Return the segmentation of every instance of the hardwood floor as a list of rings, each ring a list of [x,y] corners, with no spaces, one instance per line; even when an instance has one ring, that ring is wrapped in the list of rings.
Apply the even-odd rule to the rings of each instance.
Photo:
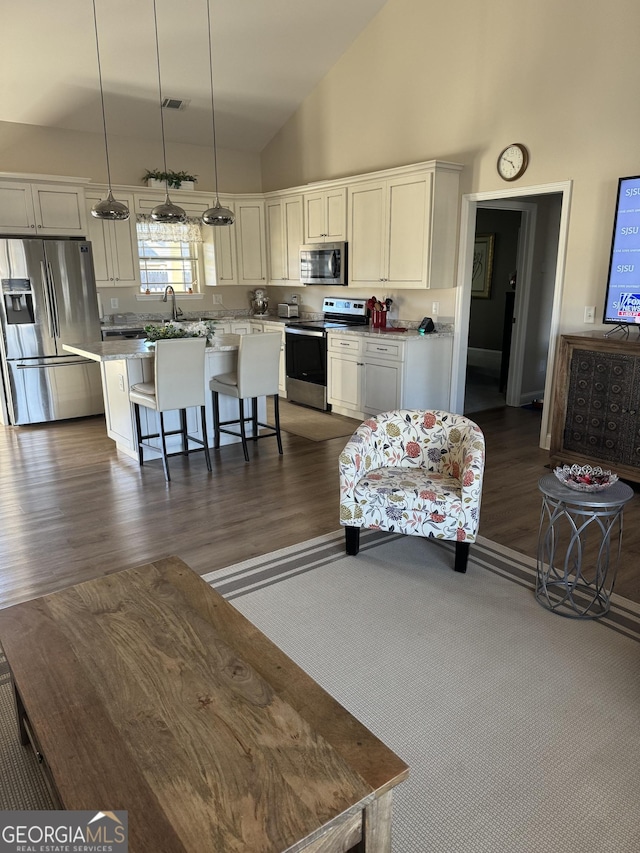
[[[106,433],[102,417],[44,425],[0,428],[0,606],[7,606],[92,578],[175,554],[201,574],[338,529],[337,456],[346,442],[345,437],[318,442],[283,433],[284,456],[278,456],[275,441],[262,441],[251,449],[251,463],[245,464],[240,446],[228,446],[213,454],[213,475],[208,475],[202,454],[171,458],[172,485],[165,484],[159,459],[140,468],[136,462],[118,454]],[[537,480],[546,472],[547,453],[537,447],[540,413],[519,408],[474,413],[473,417],[486,433],[487,457],[480,534],[535,557],[540,508]],[[640,499],[634,498],[625,511],[625,535],[616,592],[640,603],[640,574],[635,556],[640,546]]]

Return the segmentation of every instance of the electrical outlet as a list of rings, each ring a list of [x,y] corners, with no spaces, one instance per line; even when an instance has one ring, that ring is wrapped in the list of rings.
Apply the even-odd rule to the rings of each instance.
[[[213,297],[213,303],[216,304],[222,304],[222,296],[219,294],[214,294]]]
[[[290,299],[290,303],[293,304],[297,305],[298,303],[298,295],[296,294],[291,294]]]
[[[595,306],[585,306],[584,311],[584,322],[592,324],[595,323]]]
[[[118,309],[119,305],[119,301],[118,298],[111,298],[110,303],[112,309]]]
[[[439,313],[439,302],[437,301],[433,301],[432,304],[432,314],[437,316]]]
[[[118,375],[119,387],[120,391],[124,392],[125,389],[124,376],[121,374]]]

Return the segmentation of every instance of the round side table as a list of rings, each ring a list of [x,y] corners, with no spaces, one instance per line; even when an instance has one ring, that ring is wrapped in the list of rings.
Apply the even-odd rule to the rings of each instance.
[[[608,612],[621,550],[624,505],[635,495],[632,488],[620,481],[600,492],[580,492],[563,485],[552,473],[541,478],[538,485],[542,498],[537,560],[536,599],[541,605],[554,612],[567,617],[589,619],[601,617]],[[597,554],[595,560],[588,565],[584,565],[584,555],[588,533],[593,534]]]

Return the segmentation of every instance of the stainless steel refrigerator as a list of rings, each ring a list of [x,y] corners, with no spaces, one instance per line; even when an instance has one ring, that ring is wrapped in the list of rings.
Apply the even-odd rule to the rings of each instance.
[[[61,345],[101,341],[101,336],[91,244],[83,240],[0,239],[0,282],[2,297],[0,308],[1,335],[0,350],[2,373],[9,421],[13,424],[24,424],[93,415],[104,411],[99,364],[65,352]]]

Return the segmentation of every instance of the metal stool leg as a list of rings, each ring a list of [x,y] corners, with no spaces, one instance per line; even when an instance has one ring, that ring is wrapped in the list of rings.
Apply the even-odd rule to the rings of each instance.
[[[275,426],[278,449],[279,454],[283,455],[282,443],[281,436],[280,426],[279,403],[279,395],[275,394],[273,398],[274,400],[274,414]]]
[[[214,437],[214,449],[219,449],[220,445],[220,425],[219,402],[219,397],[218,392],[212,390],[212,405],[213,415]]]
[[[239,407],[240,427],[242,443],[245,461],[249,463],[249,458],[245,425],[245,416],[244,403],[243,399],[240,398],[238,399]]]
[[[138,451],[139,461],[139,465],[142,466],[143,464],[143,458],[142,435],[141,425],[140,410],[139,404],[135,403],[134,406],[134,413],[136,430]]]
[[[208,441],[206,417],[206,410],[204,405],[200,407],[201,409],[201,417],[203,441],[205,458],[207,466],[208,471],[211,472],[212,470],[210,454],[209,450]]]
[[[160,430],[161,448],[163,465],[166,481],[170,483],[170,477],[167,454],[166,441],[164,423],[164,417],[162,412],[159,412],[160,426]]]

